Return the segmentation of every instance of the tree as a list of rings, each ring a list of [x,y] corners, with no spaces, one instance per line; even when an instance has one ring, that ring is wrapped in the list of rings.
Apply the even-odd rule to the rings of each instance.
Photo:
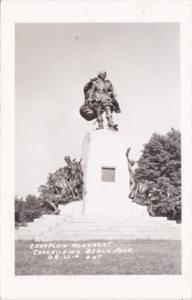
[[[25,199],[24,201],[23,198],[21,198],[19,199],[16,195],[15,200],[15,221],[16,225],[24,223],[33,221],[34,219],[39,217],[41,216],[43,212],[41,207],[42,203],[41,199],[37,197],[34,195],[28,194]]]
[[[23,198],[18,198],[16,195],[15,200],[15,223],[17,224],[22,222],[23,220],[23,211],[24,203]]]
[[[25,209],[30,209],[28,210],[32,209],[30,210],[38,209],[41,204],[41,202],[39,198],[34,195],[28,194],[25,199]]]
[[[151,196],[149,200],[152,208],[155,215],[163,216],[167,216],[168,218],[177,220],[177,221],[181,220],[181,136],[180,132],[172,128],[170,132],[165,135],[160,135],[155,132],[148,143],[144,145],[144,150],[143,148],[142,154],[138,162],[138,166],[135,172],[135,179],[140,182],[145,182],[152,186],[151,192]]]

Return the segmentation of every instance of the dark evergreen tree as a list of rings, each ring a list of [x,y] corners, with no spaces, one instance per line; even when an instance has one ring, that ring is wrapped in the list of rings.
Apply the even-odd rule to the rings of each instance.
[[[153,187],[151,190],[151,196],[149,200],[151,202],[151,206],[155,215],[163,216],[167,216],[168,218],[177,220],[177,221],[181,220],[181,136],[180,132],[172,128],[170,132],[165,135],[160,135],[155,132],[148,143],[144,145],[144,150],[143,148],[142,154],[138,162],[138,166],[135,172],[135,179],[141,182],[145,182],[149,184]]]

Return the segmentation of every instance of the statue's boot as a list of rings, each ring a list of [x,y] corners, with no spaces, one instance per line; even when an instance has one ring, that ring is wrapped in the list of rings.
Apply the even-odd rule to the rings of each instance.
[[[55,205],[56,204],[51,201],[48,201],[49,205],[54,209],[54,214],[57,215],[60,213],[60,209],[57,209],[59,208]]]
[[[102,129],[104,129],[103,122],[103,120],[98,120],[100,119],[97,120],[98,124],[98,128],[96,128],[97,130]]]
[[[61,210],[57,208],[55,212],[53,213],[56,215],[60,214]]]
[[[114,129],[114,130],[118,130],[118,124],[115,124],[112,119],[111,115],[110,117],[107,117],[108,123],[108,127]]]

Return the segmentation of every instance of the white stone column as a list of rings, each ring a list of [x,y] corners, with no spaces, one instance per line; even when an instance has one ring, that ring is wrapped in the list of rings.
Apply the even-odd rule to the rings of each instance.
[[[84,173],[84,212],[87,214],[114,214],[127,213],[127,209],[130,207],[131,201],[128,197],[129,193],[129,176],[128,172],[127,159],[125,155],[128,145],[125,146],[121,138],[119,133],[108,129],[96,130],[88,133],[84,139],[82,150],[82,165]],[[113,181],[106,181],[106,176],[110,180],[110,176]],[[109,176],[103,174],[104,179],[102,176],[103,172],[107,172]]]

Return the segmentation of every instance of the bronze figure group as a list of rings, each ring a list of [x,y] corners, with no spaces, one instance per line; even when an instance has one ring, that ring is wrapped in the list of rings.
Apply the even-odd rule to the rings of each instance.
[[[83,196],[83,173],[82,169],[81,162],[77,162],[75,159],[71,160],[70,156],[65,156],[64,159],[66,163],[64,167],[57,170],[55,174],[50,174],[49,179],[49,190],[46,197],[44,198],[44,202],[53,210],[54,214],[59,214],[60,212],[57,205],[61,203],[65,204],[74,201],[81,200]]]

